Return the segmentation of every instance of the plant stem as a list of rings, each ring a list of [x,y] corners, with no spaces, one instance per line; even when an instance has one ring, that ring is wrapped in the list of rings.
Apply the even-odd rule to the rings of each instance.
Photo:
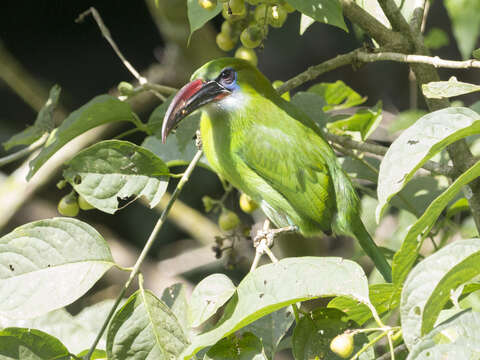
[[[361,348],[351,359],[351,360],[355,360],[359,358],[359,356],[376,343],[388,334],[388,331],[382,333],[370,341]]]
[[[164,223],[171,208],[181,192],[185,184],[187,183],[192,172],[202,155],[202,150],[198,150],[179,182],[168,203],[159,218],[133,268],[128,279],[116,299],[116,300],[102,326],[88,353],[85,357],[85,360],[89,360],[93,353],[104,332],[115,312],[126,291],[138,273],[141,265],[145,259],[159,232]]]
[[[48,134],[45,134],[39,139],[30,145],[16,152],[6,156],[0,158],[0,167],[1,167],[7,164],[20,159],[28,155],[32,152],[41,147],[46,141],[48,137]]]

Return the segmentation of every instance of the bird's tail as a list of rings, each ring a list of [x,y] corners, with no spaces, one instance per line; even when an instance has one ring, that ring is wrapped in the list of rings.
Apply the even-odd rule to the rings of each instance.
[[[333,162],[328,164],[332,177],[334,185],[337,207],[337,212],[335,222],[332,227],[336,233],[352,236],[356,238],[365,252],[372,260],[379,271],[387,282],[391,282],[391,268],[384,255],[374,242],[361,220],[359,210],[359,200],[350,179],[344,172],[335,157]]]
[[[352,230],[353,234],[358,241],[365,252],[372,260],[376,267],[382,275],[386,282],[392,282],[392,277],[391,268],[386,259],[384,255],[378,247],[366,229],[364,225],[358,216],[357,219],[352,221],[356,222],[356,224],[353,224]]]

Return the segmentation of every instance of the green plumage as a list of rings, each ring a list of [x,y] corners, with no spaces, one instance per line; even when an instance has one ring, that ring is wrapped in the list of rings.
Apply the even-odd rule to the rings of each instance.
[[[243,60],[224,58],[207,63],[193,74],[192,79],[214,80],[227,66],[234,69],[237,75],[237,88],[228,96],[203,106],[200,128],[205,155],[214,170],[236,187],[260,203],[267,216],[279,227],[296,225],[302,234],[309,236],[332,230],[336,233],[354,236],[372,259],[387,281],[392,277],[390,267],[362,224],[359,214],[358,198],[350,180],[341,168],[332,149],[323,138],[320,130],[314,122],[300,110],[279,96],[270,83],[258,70]]]

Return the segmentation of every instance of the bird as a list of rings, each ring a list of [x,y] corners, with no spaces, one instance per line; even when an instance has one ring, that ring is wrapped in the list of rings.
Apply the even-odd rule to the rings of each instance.
[[[186,116],[196,111],[201,111],[200,130],[202,146],[206,159],[217,174],[258,203],[265,214],[278,228],[293,227],[307,237],[331,232],[356,238],[365,252],[372,260],[386,281],[391,283],[391,268],[384,256],[366,229],[360,217],[359,198],[348,175],[344,172],[333,150],[325,139],[319,126],[299,108],[279,95],[270,82],[256,67],[246,60],[228,57],[211,60],[194,72],[189,82],[178,91],[166,111],[162,126],[162,140],[164,144],[168,135]]]

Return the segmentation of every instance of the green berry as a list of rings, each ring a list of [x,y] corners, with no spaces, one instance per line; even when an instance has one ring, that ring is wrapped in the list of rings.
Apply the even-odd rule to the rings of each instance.
[[[257,47],[261,44],[263,37],[262,31],[260,27],[256,25],[251,25],[242,31],[241,36],[240,34],[240,39],[244,47],[249,48],[253,48]]]
[[[352,334],[346,333],[338,335],[332,340],[330,344],[330,348],[334,353],[343,358],[348,358],[352,354],[354,347],[354,338]]]
[[[232,24],[227,21],[224,21],[222,24],[221,28],[221,32],[227,35],[231,38],[233,38],[233,34],[234,30]]]
[[[229,210],[223,210],[218,220],[218,224],[220,228],[224,231],[229,231],[234,229],[239,225],[240,221],[237,215],[233,212]]]
[[[282,27],[286,20],[287,16],[288,15],[286,10],[281,6],[276,5],[269,8],[267,16],[267,23],[273,27],[278,28]]]
[[[256,22],[260,25],[263,25],[265,22],[266,11],[267,7],[265,4],[261,4],[255,8],[254,14],[254,18]]]
[[[243,59],[250,62],[251,63],[256,67],[258,63],[258,59],[256,54],[254,50],[243,47],[239,47],[236,51],[235,53],[235,57],[238,58]]]
[[[217,0],[198,0],[199,5],[203,8],[207,10],[214,10],[217,5]]]
[[[232,50],[235,44],[234,43],[232,39],[226,34],[221,32],[217,35],[216,40],[217,46],[222,50],[226,52]]]
[[[78,204],[80,209],[85,211],[90,210],[96,208],[90,204],[86,201],[84,197],[80,195],[78,198]]]
[[[241,209],[246,213],[251,213],[257,209],[258,207],[258,203],[253,200],[247,195],[243,193],[242,193],[239,200],[239,204]]]
[[[74,216],[78,215],[79,211],[79,207],[76,196],[73,192],[72,192],[67,195],[61,198],[59,202],[57,207],[60,214],[64,216],[74,217]]]
[[[128,96],[133,94],[134,93],[134,89],[133,85],[127,82],[123,81],[118,84],[117,88],[121,95]]]
[[[228,2],[228,6],[229,5],[233,15],[240,15],[245,13],[246,11],[245,1],[243,0],[231,0]]]

